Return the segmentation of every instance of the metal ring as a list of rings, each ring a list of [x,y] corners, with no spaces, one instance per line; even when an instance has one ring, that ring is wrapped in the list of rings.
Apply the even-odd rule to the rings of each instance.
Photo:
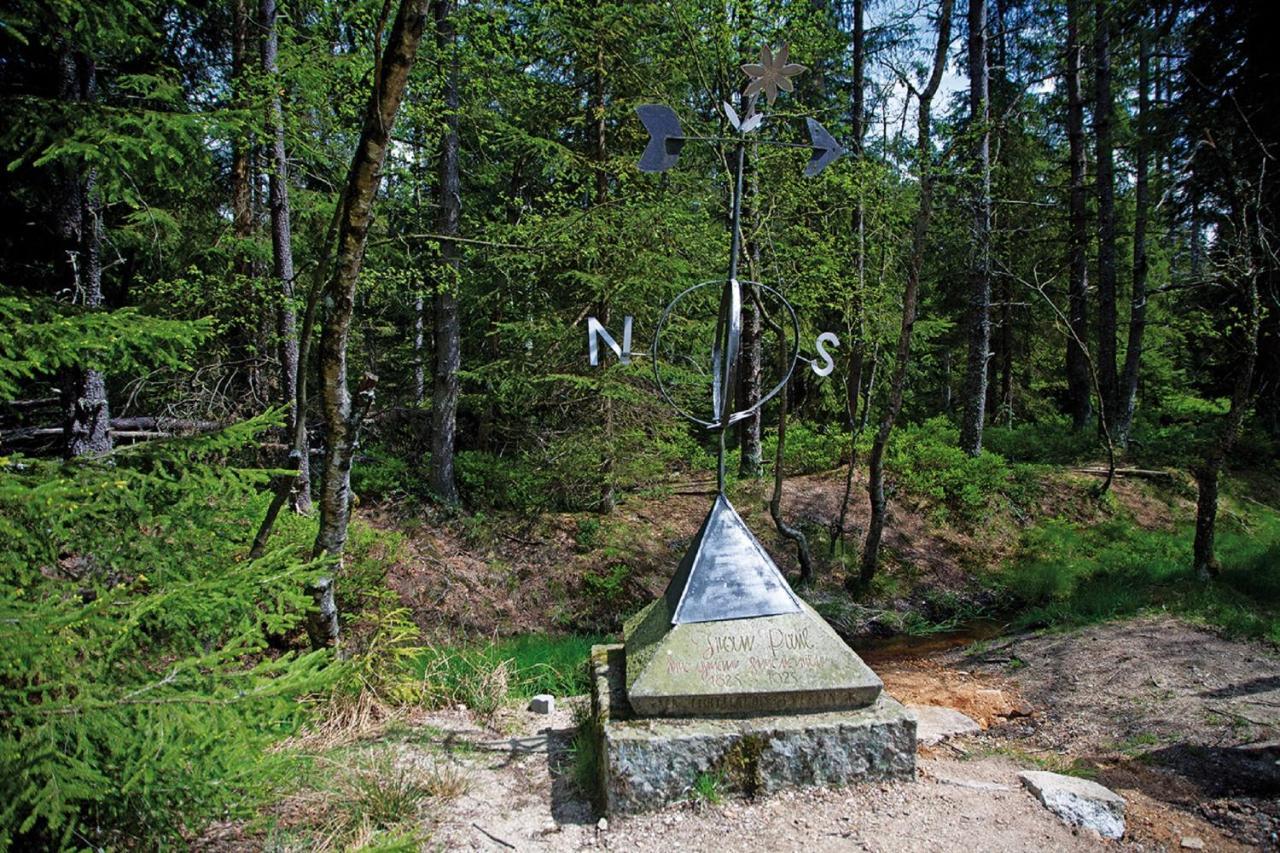
[[[754,404],[746,409],[721,416],[719,420],[705,420],[686,411],[672,399],[661,379],[658,352],[662,331],[674,307],[691,292],[708,286],[729,284],[723,279],[716,279],[692,285],[681,292],[667,304],[661,315],[655,330],[651,351],[655,383],[662,398],[677,414],[693,422],[712,430],[728,427],[750,416],[778,394],[786,385],[793,373],[798,359],[800,334],[798,316],[794,308],[781,292],[767,285],[752,281],[741,281],[736,284],[755,286],[775,296],[786,309],[791,319],[793,338],[787,369],[776,385]],[[716,383],[720,374],[719,354],[721,338],[721,324],[718,316],[716,345],[713,356],[713,404]],[[727,409],[730,394],[726,393],[723,408]],[[724,296],[722,295],[722,313],[724,308]],[[739,291],[739,309],[741,304]]]

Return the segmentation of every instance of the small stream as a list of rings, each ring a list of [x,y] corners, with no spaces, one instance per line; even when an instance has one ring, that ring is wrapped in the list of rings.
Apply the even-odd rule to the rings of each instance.
[[[975,620],[953,629],[926,634],[894,634],[886,636],[863,635],[846,637],[846,641],[865,662],[874,669],[876,665],[902,660],[934,656],[954,649],[1001,636],[1008,631],[1008,625],[994,620]]]

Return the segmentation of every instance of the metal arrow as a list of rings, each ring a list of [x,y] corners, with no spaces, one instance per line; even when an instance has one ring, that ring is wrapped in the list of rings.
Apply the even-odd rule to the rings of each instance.
[[[676,164],[680,151],[686,140],[678,118],[672,109],[664,105],[644,105],[637,108],[637,112],[650,136],[650,140],[640,160],[639,169],[644,172],[663,172]]]
[[[811,118],[806,119],[811,140],[811,146],[813,153],[803,172],[806,177],[813,177],[820,173],[824,168],[843,154],[844,150],[821,124]]]

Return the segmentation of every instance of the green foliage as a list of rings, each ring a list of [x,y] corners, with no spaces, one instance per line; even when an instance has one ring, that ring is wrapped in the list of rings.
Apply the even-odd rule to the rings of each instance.
[[[725,774],[721,772],[716,773],[710,772],[700,772],[696,777],[690,789],[690,798],[694,803],[704,805],[716,805],[723,801],[724,797]]]
[[[401,499],[412,496],[423,496],[426,491],[426,472],[418,469],[402,457],[385,453],[370,453],[366,459],[352,468],[352,489],[363,499],[380,500]]]
[[[1013,426],[990,425],[984,430],[983,439],[984,448],[1012,462],[1067,465],[1094,458],[1105,452],[1095,427],[1091,424],[1079,430],[1074,429],[1066,416],[1056,415],[1032,422],[1019,423]]]
[[[185,366],[185,359],[209,332],[207,321],[171,321],[144,316],[134,309],[121,309],[114,311],[80,311],[43,300],[9,295],[0,288],[0,397],[10,398],[18,395],[20,381],[53,375],[65,368],[74,366],[127,375],[139,373],[152,365],[176,368]]]
[[[942,521],[950,517],[971,525],[980,523],[1011,496],[1022,497],[1033,482],[1028,472],[1015,469],[998,454],[985,450],[976,457],[970,457],[958,448],[958,431],[947,419],[938,417],[917,425],[905,425],[895,432],[887,460],[890,476],[908,492],[932,501],[934,514]]]
[[[354,827],[366,824],[376,829],[392,829],[417,817],[431,793],[418,777],[415,768],[395,761],[395,757],[387,750],[347,771],[343,802],[349,826]]]
[[[598,606],[621,605],[626,585],[632,574],[632,567],[627,562],[617,562],[598,570],[589,570],[583,575],[584,589],[588,597]]]
[[[246,813],[284,777],[289,758],[266,748],[307,717],[298,697],[323,689],[342,673],[324,654],[269,653],[266,638],[293,631],[310,603],[303,586],[324,567],[298,558],[293,544],[283,544],[260,560],[245,560],[250,519],[260,508],[254,496],[266,473],[228,465],[228,458],[273,422],[264,417],[214,436],[116,452],[111,461],[62,464],[13,458],[0,462],[0,534],[9,545],[0,557],[0,799],[0,842],[66,846],[131,844],[178,838],[213,817]]]
[[[603,642],[605,638],[595,635],[573,635],[561,637],[533,634],[495,641],[479,647],[433,647],[424,650],[418,660],[419,671],[427,683],[425,693],[429,701],[459,701],[475,709],[480,705],[488,708],[509,699],[526,698],[545,692],[561,697],[583,694],[589,687],[586,665],[591,646]],[[495,690],[493,674],[501,669],[503,673],[500,691]]]
[[[1194,529],[1184,523],[1175,531],[1143,529],[1121,515],[1090,527],[1052,519],[1026,531],[1018,557],[990,579],[1021,608],[1017,620],[1021,624],[1074,624],[1126,616],[1153,610],[1166,610],[1220,627],[1234,635],[1280,641],[1280,581],[1273,570],[1280,548],[1280,512],[1258,507],[1224,516],[1218,534],[1218,555],[1223,567],[1221,577],[1205,583],[1192,576],[1190,555]]]
[[[850,441],[848,430],[839,426],[833,426],[826,430],[800,420],[788,423],[783,464],[786,474],[793,475],[829,471],[839,466],[848,456]],[[770,466],[776,457],[777,435],[771,431],[762,440],[763,457]]]
[[[457,454],[455,465],[459,488],[468,504],[479,507],[533,511],[550,507],[551,475],[523,458],[506,458],[481,451],[462,451]]]

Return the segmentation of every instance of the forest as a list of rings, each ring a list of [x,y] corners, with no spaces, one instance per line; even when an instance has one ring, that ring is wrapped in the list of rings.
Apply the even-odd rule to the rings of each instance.
[[[970,630],[1056,630],[1166,614],[1235,642],[1280,644],[1280,104],[1270,4],[1231,0],[264,0],[12,0],[0,19],[0,655],[0,849],[218,847],[229,826],[252,848],[426,847],[416,810],[466,787],[443,770],[418,783],[377,762],[347,778],[332,750],[415,709],[466,709],[486,722],[535,693],[584,694],[586,650],[662,590],[716,490],[717,452],[725,454],[724,488],[798,591],[855,647]],[[685,290],[733,271],[744,284],[741,369],[723,394],[749,415],[719,430],[689,423],[664,402],[695,413],[710,407],[718,290]],[[651,135],[636,108],[669,106],[684,133],[660,173],[639,168]],[[332,776],[325,830],[308,837],[280,803]],[[843,153],[813,173],[817,125]]]

